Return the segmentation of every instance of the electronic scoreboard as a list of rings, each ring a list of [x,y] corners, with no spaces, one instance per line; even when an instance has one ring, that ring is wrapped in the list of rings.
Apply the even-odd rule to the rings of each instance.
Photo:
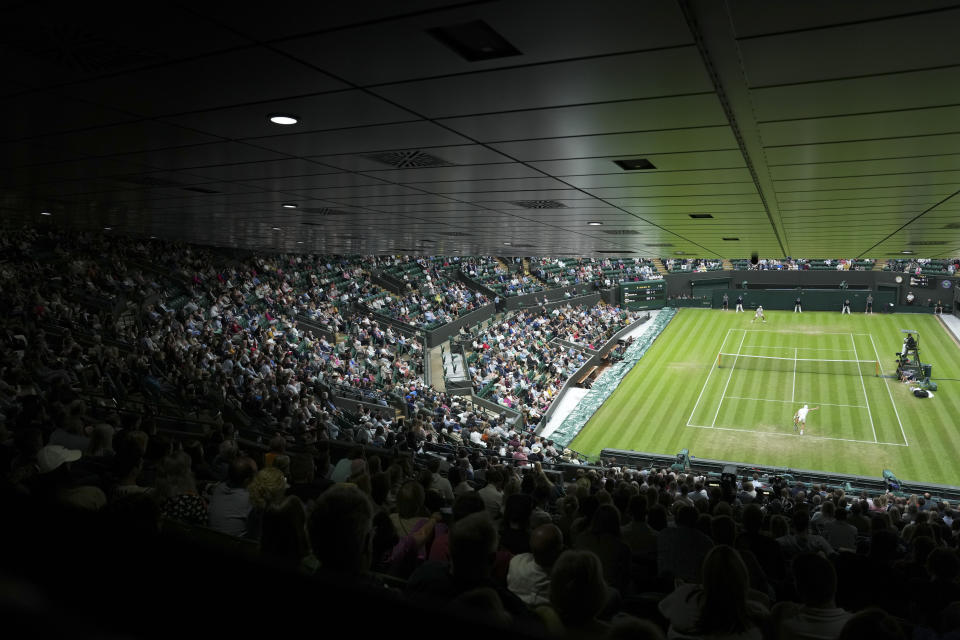
[[[911,287],[924,288],[934,288],[937,286],[936,279],[925,275],[912,275],[909,279]]]
[[[620,306],[628,310],[660,309],[666,305],[666,282],[662,279],[653,281],[631,282],[620,283]]]

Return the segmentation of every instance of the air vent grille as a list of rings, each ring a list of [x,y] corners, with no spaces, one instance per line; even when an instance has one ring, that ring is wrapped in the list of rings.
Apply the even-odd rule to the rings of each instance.
[[[432,155],[420,150],[406,150],[371,154],[363,156],[369,159],[386,165],[398,168],[423,168],[453,166],[453,163]]]
[[[442,234],[449,237],[467,237],[471,236],[471,234],[462,232],[458,232],[457,231],[453,232],[446,232]]]
[[[524,200],[520,201],[514,201],[509,203],[527,209],[556,209],[567,208],[566,205],[560,202],[552,200]]]
[[[56,12],[47,15],[42,25],[24,24],[10,19],[0,30],[0,38],[5,48],[17,51],[25,55],[64,67],[83,74],[111,72],[165,62],[166,58],[155,53],[130,47],[113,39],[109,35],[97,32],[88,26],[72,21],[57,23]]]
[[[725,237],[721,239],[724,241],[737,241],[741,240],[737,237]]]
[[[601,232],[610,235],[641,235],[641,232],[636,230],[626,229],[620,230],[604,230]]]
[[[712,219],[714,216],[711,214],[689,214],[689,218],[690,217],[694,219]]]
[[[673,245],[669,243],[659,243],[657,244],[647,244],[644,246],[651,247],[672,247]]]

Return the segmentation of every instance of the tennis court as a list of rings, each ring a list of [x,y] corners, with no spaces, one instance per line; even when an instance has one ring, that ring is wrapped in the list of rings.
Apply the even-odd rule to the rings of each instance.
[[[803,437],[902,447],[909,445],[890,387],[891,381],[881,375],[881,356],[871,334],[848,332],[824,332],[731,328],[727,332],[686,424],[693,428],[765,433],[796,437],[792,417],[803,404],[818,408],[810,413]]]

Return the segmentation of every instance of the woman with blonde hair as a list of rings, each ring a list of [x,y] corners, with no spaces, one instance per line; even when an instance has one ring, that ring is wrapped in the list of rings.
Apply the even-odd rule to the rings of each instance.
[[[261,532],[264,512],[271,506],[283,500],[287,487],[286,479],[282,471],[275,467],[266,467],[257,473],[247,488],[252,508],[248,520],[248,526],[247,537],[259,540]]]

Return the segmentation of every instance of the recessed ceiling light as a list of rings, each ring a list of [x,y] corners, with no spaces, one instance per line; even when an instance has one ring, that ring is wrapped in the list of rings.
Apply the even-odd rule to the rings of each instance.
[[[281,204],[282,208],[292,209],[296,209],[299,205],[292,203],[283,203],[285,204]]]
[[[303,241],[297,241],[297,244],[303,244]]]
[[[916,252],[909,250],[904,250],[899,253],[907,255],[911,254],[913,254]]]
[[[277,227],[272,227],[272,230],[277,231],[281,231],[281,228]]]
[[[104,227],[104,230],[107,231],[111,231],[112,229],[112,227]]]
[[[289,114],[272,114],[268,117],[272,123],[285,126],[290,125],[296,124],[299,122],[299,118],[293,115]]]
[[[52,214],[52,213],[47,211],[44,211],[40,212],[40,215],[45,216],[51,216]]]
[[[604,223],[597,221],[591,221],[587,223],[590,226],[600,226]]]
[[[685,255],[685,252],[681,251],[674,251],[675,255]]]
[[[504,245],[509,246],[513,243],[510,242],[503,242]]]

